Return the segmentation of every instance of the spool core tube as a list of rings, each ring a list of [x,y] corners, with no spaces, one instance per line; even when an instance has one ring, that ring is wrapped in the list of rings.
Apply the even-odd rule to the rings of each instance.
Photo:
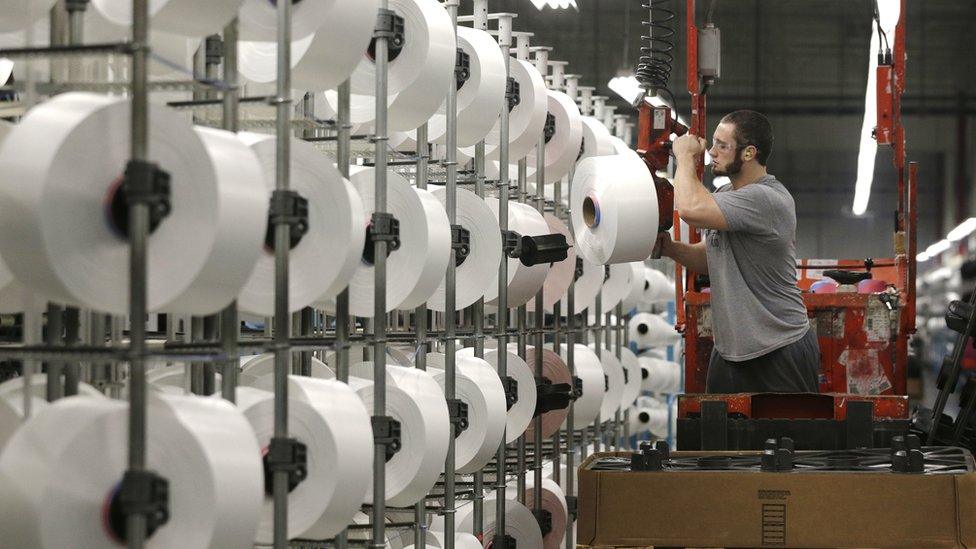
[[[599,226],[601,219],[601,214],[599,202],[593,195],[587,195],[583,201],[583,220],[587,227],[591,228],[595,228]]]

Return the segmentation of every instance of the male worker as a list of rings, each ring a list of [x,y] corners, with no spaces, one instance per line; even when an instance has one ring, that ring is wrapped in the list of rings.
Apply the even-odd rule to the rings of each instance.
[[[773,144],[772,128],[765,115],[741,109],[725,116],[715,130],[710,151],[712,174],[729,177],[732,182],[710,193],[696,175],[697,158],[706,150],[705,139],[688,134],[674,141],[673,152],[678,162],[675,180],[675,206],[681,218],[692,227],[703,230],[703,241],[694,245],[673,241],[663,234],[660,252],[695,272],[710,275],[713,345],[705,391],[712,393],[767,392],[817,392],[820,355],[816,334],[811,328],[796,278],[795,237],[796,221],[794,201],[787,189],[765,169]]]

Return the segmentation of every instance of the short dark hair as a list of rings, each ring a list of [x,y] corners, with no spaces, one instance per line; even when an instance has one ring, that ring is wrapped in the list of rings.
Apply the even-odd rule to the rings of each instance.
[[[757,150],[756,159],[760,165],[765,166],[773,148],[773,136],[771,124],[767,118],[759,112],[748,110],[738,110],[726,115],[720,122],[734,124],[737,148],[742,149],[750,145],[754,146]]]

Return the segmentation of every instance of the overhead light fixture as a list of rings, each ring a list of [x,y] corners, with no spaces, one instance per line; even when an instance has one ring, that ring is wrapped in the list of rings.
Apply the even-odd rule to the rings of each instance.
[[[917,254],[916,259],[917,263],[923,263],[928,261],[932,257],[924,251]]]
[[[877,143],[872,134],[877,122],[877,87],[876,76],[878,64],[877,55],[880,43],[877,25],[872,23],[872,34],[869,52],[869,67],[865,97],[865,110],[861,133],[854,201],[852,208],[854,215],[863,215],[866,211],[870,196],[877,150]],[[876,0],[879,12],[880,24],[890,43],[896,43],[895,30],[900,14],[900,0]]]
[[[629,104],[634,106],[639,101],[641,97],[646,92],[634,76],[618,76],[611,79],[608,83],[608,87]]]
[[[976,231],[976,217],[971,217],[963,222],[948,233],[947,238],[948,242],[957,242],[967,237],[975,231]]]
[[[927,248],[926,247],[925,253],[929,255],[929,257],[935,257],[942,253],[946,251],[952,246],[948,239],[944,239],[934,243]]]
[[[540,11],[547,6],[554,9],[564,9],[572,7],[578,11],[576,0],[531,0],[534,6]]]

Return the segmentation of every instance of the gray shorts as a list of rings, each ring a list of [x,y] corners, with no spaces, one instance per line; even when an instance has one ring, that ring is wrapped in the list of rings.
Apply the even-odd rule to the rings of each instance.
[[[713,349],[710,360],[706,383],[706,392],[714,394],[776,392],[774,393],[819,393],[820,350],[816,334],[811,328],[800,340],[759,357],[741,362],[726,361]]]

